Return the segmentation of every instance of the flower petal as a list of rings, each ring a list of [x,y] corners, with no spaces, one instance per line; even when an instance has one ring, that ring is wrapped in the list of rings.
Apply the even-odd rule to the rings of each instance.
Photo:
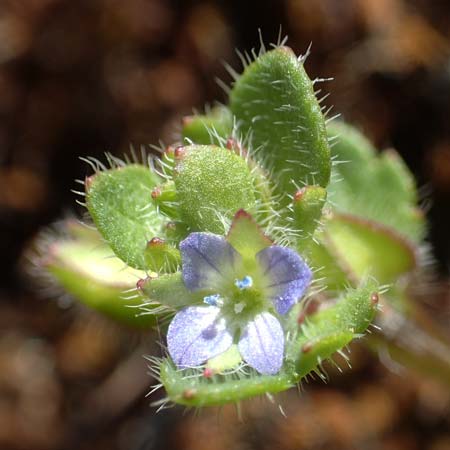
[[[236,265],[240,263],[241,258],[239,254],[223,237],[208,233],[202,233],[192,233],[180,243],[180,248],[182,260],[182,271],[184,282],[187,288],[192,291],[204,289],[219,290],[227,280],[232,279]]]
[[[302,295],[310,283],[312,276],[311,271],[303,259],[294,251],[288,248],[277,246],[272,246],[260,251],[256,256],[262,270],[265,278],[265,283],[266,295],[271,298],[278,313],[282,315],[286,314]]]
[[[284,348],[284,334],[281,326],[279,322],[272,314],[264,312],[256,316],[254,320],[248,323],[242,335],[238,345],[239,350],[244,360],[252,367],[262,374],[272,375],[277,373],[281,368],[283,362]]]
[[[169,353],[176,365],[180,368],[196,367],[209,359],[218,355],[224,352],[232,345],[233,341],[231,334],[227,331],[225,321],[219,317],[220,308],[209,306],[204,307],[200,306],[186,308],[178,312],[170,324],[168,330],[167,340]]]

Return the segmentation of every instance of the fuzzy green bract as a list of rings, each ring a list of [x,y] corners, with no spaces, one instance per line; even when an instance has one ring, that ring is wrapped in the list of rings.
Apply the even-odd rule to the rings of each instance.
[[[257,150],[259,160],[271,173],[278,193],[284,196],[295,191],[297,186],[312,185],[327,186],[330,175],[330,154],[323,115],[319,104],[314,94],[313,84],[305,72],[302,61],[288,47],[281,47],[263,54],[245,68],[244,72],[235,82],[230,94],[230,108],[236,118],[238,129],[243,135],[250,134],[252,147]]]
[[[156,213],[156,209],[150,202],[152,189],[159,181],[159,177],[150,171],[148,167],[137,165],[130,165],[125,167],[115,168],[97,173],[89,178],[86,183],[86,201],[88,210],[98,229],[117,256],[130,266],[139,269],[146,269],[145,251],[148,241],[157,235],[164,219]]]
[[[222,234],[227,230],[227,223],[239,209],[254,210],[256,202],[252,174],[244,159],[229,150],[220,147],[210,146],[188,146],[183,149],[183,153],[176,165],[174,178],[179,204],[179,208],[181,219],[188,224],[192,230],[205,231]]]
[[[97,228],[119,258],[132,267],[145,270],[147,266],[144,255],[147,242],[157,234],[163,221],[150,202],[150,197],[153,187],[159,182],[159,177],[150,171],[148,167],[136,165],[129,166],[98,172],[89,179],[86,185],[86,199],[87,207]]]

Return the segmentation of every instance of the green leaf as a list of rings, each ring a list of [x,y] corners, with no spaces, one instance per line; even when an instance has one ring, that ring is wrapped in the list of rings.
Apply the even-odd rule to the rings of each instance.
[[[383,284],[393,283],[401,276],[411,272],[417,267],[416,251],[409,241],[392,229],[382,224],[351,215],[337,213],[325,219],[323,231],[317,236],[321,243],[309,247],[309,254],[310,264],[316,268],[321,268],[317,275],[323,278],[329,289],[341,289],[350,283],[357,285],[364,277],[371,276]]]
[[[122,168],[113,169],[97,173],[89,178],[86,183],[86,189],[87,207],[99,231],[118,257],[132,267],[145,270],[147,266],[145,256],[146,245],[149,240],[157,235],[162,225],[163,218],[157,214],[155,207],[151,201],[151,193],[154,186],[160,182],[159,178],[146,167],[138,165],[130,165]]]
[[[268,376],[256,375],[246,378],[235,374],[234,377],[218,375],[211,378],[207,378],[199,374],[190,377],[186,377],[184,372],[176,369],[171,361],[166,359],[161,363],[160,370],[160,377],[170,401],[183,405],[196,407],[217,406],[242,400],[256,396],[260,396],[283,391],[288,389],[296,383],[290,375],[283,372],[275,376]]]
[[[368,275],[375,277],[380,283],[392,283],[400,276],[413,270],[416,266],[415,252],[408,241],[385,226],[349,215],[335,215],[327,222],[325,231],[328,240],[331,244],[338,261],[342,261],[358,281]]]
[[[148,277],[139,281],[138,287],[145,297],[146,297],[151,301],[175,310],[188,305],[199,303],[201,303],[205,294],[201,292],[192,292],[187,289],[184,284],[181,272],[177,272],[175,273],[162,275],[157,277]]]
[[[198,115],[188,116],[183,119],[182,130],[183,143],[187,145],[191,144],[212,145],[223,146],[225,141],[232,133],[233,124],[232,115],[228,108],[221,106],[213,108],[208,115]]]
[[[333,333],[331,332],[317,336],[313,336],[309,338],[304,337],[297,342],[299,354],[297,365],[298,372],[300,377],[303,377],[311,373],[315,373],[321,376],[320,368],[319,365],[323,362],[330,358],[337,352],[350,343],[354,339],[354,334],[348,331],[347,331]]]
[[[173,245],[178,244],[182,240],[188,236],[189,232],[188,226],[184,223],[179,221],[168,221],[164,226],[164,234],[167,240]]]
[[[313,241],[307,246],[305,254],[309,265],[317,271],[317,277],[321,279],[323,284],[327,286],[327,290],[336,291],[343,289],[350,284],[349,280],[352,275],[344,265],[332,251],[333,249],[331,245],[326,241],[324,233],[318,233],[317,238],[318,242]],[[303,255],[304,249],[300,244],[298,250]]]
[[[423,239],[425,232],[425,221],[423,215],[416,205],[418,197],[414,179],[405,164],[394,150],[385,151],[378,156],[376,150],[364,136],[352,127],[344,123],[336,121],[328,124],[328,132],[330,136],[337,136],[337,140],[332,147],[332,154],[337,164],[334,165],[332,180],[329,187],[329,199],[337,211],[354,215],[380,223],[392,228],[412,241],[418,243]]]
[[[147,267],[152,270],[158,273],[163,272],[163,273],[174,272],[181,266],[181,256],[179,250],[168,243],[163,239],[155,237],[148,242],[145,252],[145,258]]]
[[[257,157],[275,177],[277,192],[285,196],[285,204],[289,201],[285,194],[294,192],[295,186],[312,185],[328,186],[330,174],[330,154],[323,115],[319,104],[314,94],[313,84],[305,72],[302,61],[287,47],[279,47],[260,56],[244,70],[243,74],[237,79],[230,94],[230,109],[236,117],[239,129],[243,135],[251,132],[253,148],[258,149]]]
[[[245,209],[251,211],[255,210],[255,199],[252,175],[244,159],[233,152],[223,148],[212,146],[189,146],[184,148],[183,155],[177,159],[176,173],[174,177],[181,218],[189,226],[192,231],[208,231],[219,234],[225,234],[229,221],[239,209]]]
[[[322,214],[322,209],[325,203],[327,197],[327,193],[325,189],[319,186],[305,186],[294,195],[293,204],[293,215],[294,227],[299,233],[299,240],[298,244],[299,248],[304,247],[308,240],[311,240],[315,230],[319,224]]]
[[[367,281],[359,288],[350,290],[343,294],[334,306],[322,310],[311,316],[307,316],[307,320],[301,327],[301,331],[296,339],[289,345],[287,357],[295,361],[299,376],[302,377],[315,370],[321,363],[346,345],[353,339],[364,333],[376,315],[378,302],[378,285],[373,281]]]
[[[138,279],[145,275],[145,273],[125,266],[121,260],[113,256],[112,250],[106,245],[90,237],[89,239],[63,240],[57,240],[52,243],[46,264],[46,268],[66,291],[89,307],[119,322],[138,328],[149,328],[156,323],[154,315],[140,315],[139,305],[143,302],[139,297],[125,292],[134,289]]]

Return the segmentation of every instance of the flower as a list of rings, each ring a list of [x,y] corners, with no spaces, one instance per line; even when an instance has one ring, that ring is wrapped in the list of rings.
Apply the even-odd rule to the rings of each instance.
[[[178,368],[196,367],[223,353],[236,343],[243,360],[261,374],[277,374],[281,368],[284,355],[284,332],[278,317],[286,314],[304,293],[311,280],[311,271],[302,258],[293,250],[275,245],[265,236],[245,211],[238,211],[227,237],[201,232],[193,232],[179,244],[182,258],[182,275],[186,289],[203,294],[203,305],[188,306],[177,313],[169,326],[167,338],[169,354]]]

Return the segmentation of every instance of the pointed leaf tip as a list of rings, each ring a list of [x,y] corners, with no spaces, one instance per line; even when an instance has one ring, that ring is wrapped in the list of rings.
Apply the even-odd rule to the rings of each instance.
[[[266,236],[263,231],[256,222],[252,215],[243,209],[240,209],[235,215],[226,238],[229,243],[245,258],[252,258],[261,250],[272,245],[273,241]]]

